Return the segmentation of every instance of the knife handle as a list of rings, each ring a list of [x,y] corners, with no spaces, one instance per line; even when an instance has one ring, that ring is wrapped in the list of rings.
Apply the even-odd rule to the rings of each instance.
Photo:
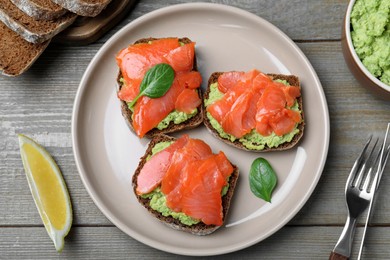
[[[329,260],[348,260],[349,258],[345,256],[332,251],[330,255]]]

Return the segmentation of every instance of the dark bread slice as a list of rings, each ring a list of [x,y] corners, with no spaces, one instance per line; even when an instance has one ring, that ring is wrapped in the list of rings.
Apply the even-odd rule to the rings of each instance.
[[[93,17],[99,14],[111,1],[112,0],[51,0],[55,3],[72,12],[77,14],[81,16],[84,16]]]
[[[60,32],[70,25],[76,19],[77,15],[69,12],[66,14],[54,20],[46,21],[39,21],[29,16],[22,11],[17,7],[9,0],[0,0],[0,20],[12,30],[19,34],[26,40],[33,43],[41,43],[52,38],[52,37]]]
[[[9,76],[15,76],[19,75],[28,69],[47,47],[50,41],[50,40],[42,43],[36,44],[31,43],[26,41],[16,33],[0,22],[0,71],[2,71],[2,74]]]
[[[158,134],[166,134],[175,132],[186,129],[191,129],[196,127],[200,125],[203,121],[203,105],[201,104],[198,108],[198,113],[194,116],[187,120],[179,124],[174,124],[172,121],[168,126],[168,127],[162,130],[155,128],[146,133],[145,136],[150,138]],[[128,107],[126,102],[120,99],[122,114],[127,124],[132,131],[135,132],[132,123],[133,123],[132,116],[132,111]],[[137,41],[133,44],[143,43],[147,43],[150,41],[156,40],[159,38],[145,38]],[[123,84],[119,81],[122,75],[119,69],[119,73],[117,79],[117,90],[119,91]],[[185,44],[192,42],[189,38],[180,38],[179,41]],[[196,54],[194,60],[193,70],[197,71]],[[199,87],[198,91],[199,97],[202,99],[201,89]]]
[[[210,225],[200,222],[191,226],[186,225],[182,223],[178,220],[170,216],[166,217],[157,211],[153,210],[149,205],[150,199],[143,198],[136,193],[137,182],[137,178],[141,170],[145,164],[148,156],[152,154],[152,150],[154,146],[158,143],[166,141],[175,141],[176,139],[172,137],[165,135],[156,135],[150,142],[146,151],[143,157],[141,157],[139,164],[132,178],[132,182],[134,193],[140,203],[155,217],[163,223],[174,229],[179,230],[197,235],[208,235],[216,230],[221,226]],[[231,200],[233,196],[235,188],[239,176],[239,172],[238,167],[232,164],[234,169],[232,174],[229,179],[229,188],[226,194],[222,198],[223,218],[225,222],[228,211],[230,207]]]
[[[272,148],[265,146],[263,150],[255,150],[249,149],[242,144],[238,139],[233,142],[222,137],[219,134],[213,127],[210,122],[206,114],[208,112],[204,106],[203,111],[204,123],[208,130],[216,137],[226,143],[240,149],[248,151],[259,152],[263,152],[280,151],[289,149],[295,146],[303,136],[305,122],[304,124],[304,116],[303,107],[302,94],[297,100],[302,119],[298,125],[299,133],[296,134],[291,141],[281,144],[277,147]],[[266,74],[274,80],[286,80],[290,85],[295,86],[300,86],[300,82],[298,77],[293,75],[271,74]],[[218,78],[224,72],[214,72],[209,79],[207,88],[204,94],[203,99],[208,99],[210,91],[210,85],[217,82]]]
[[[51,20],[59,17],[63,15],[67,12],[67,10],[49,0],[11,0],[13,4],[17,6],[18,8],[31,17],[37,20]]]

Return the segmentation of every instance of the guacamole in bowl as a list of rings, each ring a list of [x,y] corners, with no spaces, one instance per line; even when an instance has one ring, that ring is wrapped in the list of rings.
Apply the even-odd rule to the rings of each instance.
[[[367,70],[374,76],[387,85],[390,86],[390,0],[356,0],[350,15],[351,31],[351,38],[356,53]]]

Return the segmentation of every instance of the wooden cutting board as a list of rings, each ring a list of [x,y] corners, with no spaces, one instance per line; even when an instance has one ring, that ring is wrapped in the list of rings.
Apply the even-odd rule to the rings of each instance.
[[[79,16],[73,24],[65,30],[56,36],[53,40],[54,42],[69,45],[86,45],[92,43],[98,39],[114,26],[127,15],[129,11],[133,8],[137,0],[113,0],[98,16],[94,17],[83,17]]]

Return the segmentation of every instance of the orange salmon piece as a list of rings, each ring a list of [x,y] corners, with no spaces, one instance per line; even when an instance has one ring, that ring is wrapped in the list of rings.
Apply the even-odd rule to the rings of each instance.
[[[176,151],[171,164],[167,171],[161,183],[161,189],[164,194],[169,195],[180,183],[181,175],[187,164],[189,163],[212,155],[212,151],[210,147],[204,142],[200,140],[196,139],[189,139],[185,146],[182,147]]]
[[[274,131],[276,135],[281,136],[290,132],[294,129],[296,123],[300,122],[301,117],[299,112],[288,109],[285,108],[288,100],[293,103],[295,99],[291,97],[300,94],[300,89],[297,87],[291,87],[283,85],[281,86],[276,86],[268,87],[264,92],[258,103],[258,111],[256,115],[257,124],[256,127],[257,131],[264,136],[270,135]],[[292,94],[288,96],[285,93],[291,91]]]
[[[230,134],[238,138],[240,138],[251,131],[256,125],[257,100],[260,98],[260,94],[253,91],[248,91],[243,94],[237,99],[229,112],[227,113],[222,122],[222,126],[225,132]]]
[[[301,92],[299,87],[297,86],[289,86],[283,85],[285,86],[281,86],[282,90],[283,90],[286,97],[287,105],[288,106],[290,107],[294,105],[295,100],[300,96],[301,96]]]
[[[167,55],[166,53],[165,57],[168,62],[176,72],[184,71],[188,71],[192,70],[195,52],[195,42],[191,42],[182,46],[175,48],[177,49],[171,50]]]
[[[176,110],[189,114],[201,104],[201,99],[200,99],[197,91],[193,89],[184,89],[179,95],[175,103],[175,106]]]
[[[281,136],[290,132],[294,129],[296,123],[298,123],[301,119],[299,112],[291,110],[285,109],[283,109],[270,118],[269,123],[276,135]]]
[[[191,71],[189,72],[180,72],[175,75],[175,78],[178,80],[180,85],[184,86],[185,88],[194,89],[195,89],[199,88],[202,82],[202,79],[201,74],[197,71]]]
[[[130,82],[128,85],[127,82],[123,85],[122,86],[121,90],[118,93],[118,98],[125,101],[130,102],[138,95],[139,91],[140,85],[142,81],[141,79],[133,79],[135,80],[130,80]]]
[[[181,197],[182,212],[196,219],[199,219],[207,225],[215,225],[220,226],[223,222],[222,204],[221,193],[222,189],[227,183],[226,179],[220,171],[214,155],[200,162],[196,163],[191,167],[193,172],[191,178],[188,178],[188,181],[184,182],[180,193]]]
[[[237,98],[241,96],[245,91],[247,88],[244,83],[238,83],[219,100],[218,100],[212,104],[207,107],[207,111],[214,117],[212,118],[216,119],[221,125],[223,120],[226,115],[231,109],[233,105]]]
[[[225,93],[232,88],[240,81],[242,77],[245,73],[244,72],[236,71],[232,71],[230,72],[226,72],[222,74],[218,77],[218,90],[223,93]]]
[[[184,135],[173,143],[165,149],[157,153],[148,160],[143,167],[137,178],[137,185],[136,190],[137,194],[145,194],[149,193],[159,186],[170,165],[172,156],[176,150],[181,148],[187,143],[189,139],[188,135]]]
[[[269,86],[274,83],[270,77],[262,73],[259,73],[253,80],[253,86],[252,86],[254,90],[255,90],[261,94],[263,94],[264,90]]]
[[[134,107],[133,116],[133,126],[135,131],[137,135],[141,138],[149,131],[157,126],[175,107],[175,103],[177,98],[183,89],[183,87],[175,79],[172,85],[165,95],[159,98],[151,98],[143,96],[137,101]]]

